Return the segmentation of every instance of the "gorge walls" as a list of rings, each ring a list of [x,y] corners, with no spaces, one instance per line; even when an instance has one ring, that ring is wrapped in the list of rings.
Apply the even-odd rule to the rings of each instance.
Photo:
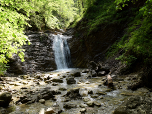
[[[87,67],[87,65],[90,61],[94,61],[97,62],[101,61],[105,59],[105,54],[109,48],[115,41],[119,39],[122,34],[122,30],[119,28],[121,27],[116,24],[110,25],[104,26],[106,25],[101,25],[99,29],[96,31],[87,36],[84,34],[86,30],[78,31],[80,30],[73,30],[73,38],[68,41],[71,52],[72,63],[74,64],[74,67]],[[67,32],[68,34],[68,31]]]
[[[24,45],[23,47],[25,50],[25,61],[23,62],[22,63],[17,55],[14,55],[12,59],[11,58],[9,64],[10,68],[8,68],[7,72],[17,74],[26,74],[30,73],[39,72],[49,71],[56,70],[57,67],[56,66],[55,59],[52,47],[53,43],[53,38],[51,33],[42,33],[34,32],[30,32],[26,34],[31,42],[31,45]]]

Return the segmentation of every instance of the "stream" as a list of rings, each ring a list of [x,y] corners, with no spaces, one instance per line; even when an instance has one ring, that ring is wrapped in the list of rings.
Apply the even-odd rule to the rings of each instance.
[[[64,36],[59,34],[57,35],[52,35],[53,43],[53,48],[55,59],[56,64],[58,70],[43,73],[39,72],[33,73],[26,75],[19,75],[16,77],[1,77],[2,79],[0,86],[1,92],[10,92],[12,95],[12,100],[8,108],[0,108],[0,114],[45,114],[51,114],[54,112],[56,114],[112,114],[115,109],[122,104],[123,101],[129,97],[138,95],[143,96],[151,97],[152,93],[146,88],[141,88],[135,91],[128,90],[127,87],[130,84],[135,82],[137,75],[133,74],[123,76],[119,76],[113,75],[113,80],[114,88],[109,88],[103,84],[106,79],[106,76],[100,76],[92,77],[89,69],[72,68],[71,58],[70,55],[70,51],[66,40],[71,37]],[[48,108],[52,108],[52,112],[47,113]]]
[[[101,77],[96,77],[88,79],[88,77],[89,73],[83,73],[86,71],[83,69],[69,69],[65,70],[59,70],[50,72],[42,73],[44,74],[39,73],[31,75],[22,75],[18,77],[5,77],[3,79],[5,78],[5,87],[4,91],[6,90],[12,92],[13,97],[13,101],[11,102],[9,107],[5,111],[10,114],[39,114],[40,110],[44,108],[45,110],[48,108],[53,107],[56,111],[57,109],[56,113],[67,114],[78,114],[83,110],[85,109],[85,114],[112,114],[115,108],[119,106],[124,100],[125,99],[131,96],[139,95],[146,96],[150,94],[148,90],[144,88],[139,89],[136,91],[127,90],[127,85],[133,81],[135,81],[131,78],[136,76],[135,74],[128,76],[124,76],[120,78],[117,77],[117,80],[114,81],[115,89],[111,89],[106,86],[103,85],[103,81],[104,81],[106,77],[105,76]],[[21,97],[24,93],[25,95],[28,93],[32,91],[31,96],[34,95],[33,93],[46,87],[51,90],[56,90],[60,92],[57,96],[56,94],[54,99],[45,100],[45,103],[35,102],[30,104],[22,103],[21,102],[17,104],[16,103]],[[69,91],[79,89],[79,93],[74,93],[76,94],[80,94],[81,98],[77,99],[71,97],[71,98],[67,96],[65,98],[65,96]],[[67,84],[67,79],[70,77],[74,77],[74,80],[76,80],[76,84]],[[82,76],[78,77],[73,76],[75,72],[80,72]],[[55,79],[63,80],[63,82],[52,80]],[[67,106],[69,104],[73,104],[74,106],[73,107]],[[46,77],[52,77],[48,80],[45,80]],[[42,80],[38,79],[38,76],[41,76]],[[88,102],[93,102],[93,104],[89,104]],[[6,114],[7,113],[2,113],[2,114]]]

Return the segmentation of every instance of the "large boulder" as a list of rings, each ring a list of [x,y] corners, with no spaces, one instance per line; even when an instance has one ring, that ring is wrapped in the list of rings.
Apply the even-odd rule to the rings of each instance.
[[[131,97],[125,100],[120,106],[116,108],[113,114],[152,114],[152,106],[151,108],[152,104],[152,100],[148,97],[140,96],[134,96],[132,97]]]
[[[73,78],[67,78],[66,81],[67,79],[67,84],[76,84],[76,80]]]
[[[71,89],[71,90],[67,92],[67,94],[63,96],[70,98],[71,99],[81,99],[82,98],[79,92],[80,89],[78,88],[76,89]]]
[[[90,61],[88,66],[89,68],[89,69],[93,70],[97,70],[98,66],[97,65],[94,61]]]
[[[96,71],[95,70],[91,70],[91,75],[92,77],[96,77],[97,75]]]
[[[9,106],[9,104],[11,101],[12,97],[11,93],[7,92],[3,92],[5,93],[1,93],[0,96],[0,107],[5,107]]]
[[[81,73],[80,72],[76,72],[72,75],[75,77],[81,77]]]

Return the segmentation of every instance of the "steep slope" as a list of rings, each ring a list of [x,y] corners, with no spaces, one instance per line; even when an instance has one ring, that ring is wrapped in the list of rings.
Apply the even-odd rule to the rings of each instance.
[[[85,16],[82,20],[78,22],[77,26],[75,28],[73,40],[69,41],[72,56],[72,60],[75,67],[86,67],[89,61],[93,61],[97,62],[102,61],[106,58],[106,55],[105,55],[108,50],[116,41],[120,41],[123,36],[126,32],[126,30],[129,26],[129,24],[133,21],[136,16],[136,14],[141,6],[143,5],[145,1],[139,1],[134,4],[130,2],[129,1],[128,6],[124,6],[122,10],[116,10],[116,5],[113,0],[112,2],[111,0],[107,1],[101,1],[97,0],[94,4],[94,5],[89,8],[86,12]]]

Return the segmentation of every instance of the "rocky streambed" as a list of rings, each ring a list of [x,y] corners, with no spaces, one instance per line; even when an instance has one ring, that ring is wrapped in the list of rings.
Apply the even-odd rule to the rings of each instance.
[[[0,108],[0,114],[54,114],[52,113],[61,114],[113,114],[111,113],[118,114],[129,114],[127,113],[134,114],[152,114],[152,99],[151,101],[152,92],[145,88],[141,88],[135,91],[128,90],[128,86],[132,83],[136,81],[138,75],[134,74],[124,76],[120,76],[112,75],[114,86],[114,88],[109,88],[103,85],[106,79],[106,76],[94,76],[93,78],[88,69],[67,69],[69,70],[64,70],[41,73],[38,72],[33,74],[27,75],[21,75],[17,77],[1,77],[1,81],[0,88],[1,93],[9,92],[12,96],[12,99],[7,108]],[[1,97],[0,100],[1,102]]]

